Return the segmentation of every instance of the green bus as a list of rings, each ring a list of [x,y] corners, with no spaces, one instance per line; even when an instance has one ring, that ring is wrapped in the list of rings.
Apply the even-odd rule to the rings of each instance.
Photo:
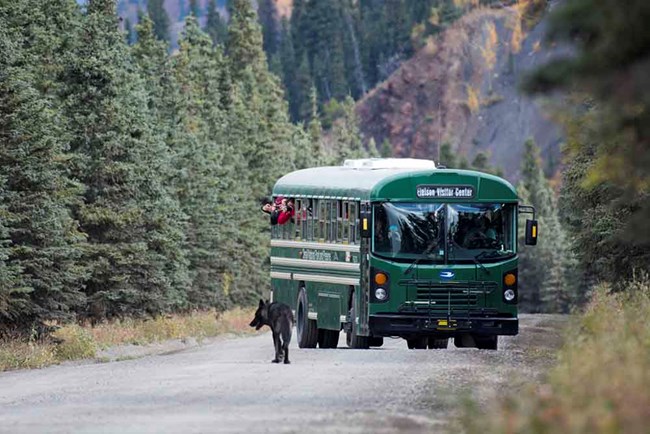
[[[433,161],[410,159],[363,159],[345,161],[344,166],[311,168],[290,173],[278,180],[273,189],[274,198],[292,200],[295,214],[289,223],[272,226],[270,268],[272,300],[286,303],[294,310],[299,348],[337,348],[341,329],[346,332],[348,347],[362,349],[382,345],[384,337],[402,337],[410,349],[447,348],[449,339],[458,347],[497,348],[499,335],[516,335],[518,331],[517,225],[519,212],[533,212],[533,220],[526,220],[526,244],[536,244],[537,226],[532,207],[519,205],[515,189],[505,179],[475,171],[437,168]]]

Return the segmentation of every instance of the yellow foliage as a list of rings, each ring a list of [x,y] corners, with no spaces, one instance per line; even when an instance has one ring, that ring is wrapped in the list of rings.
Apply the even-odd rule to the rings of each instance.
[[[52,335],[61,342],[59,344],[12,341],[0,341],[0,372],[13,369],[39,368],[69,360],[75,360],[95,357],[97,349],[126,344],[136,344],[141,345],[171,339],[185,339],[193,336],[199,340],[225,333],[255,333],[248,325],[255,312],[251,309],[236,308],[221,314],[217,317],[214,311],[203,311],[182,315],[173,315],[151,319],[130,319],[100,324],[93,327],[74,324],[63,326]]]
[[[55,355],[59,361],[91,358],[94,357],[97,350],[97,345],[93,337],[88,330],[78,325],[74,324],[65,326],[55,332],[53,336],[63,342],[55,347]]]
[[[516,13],[511,20],[512,36],[511,34],[510,46],[511,52],[514,54],[521,52],[522,43],[524,38],[524,33],[522,27],[521,13],[520,13],[518,8]]]
[[[650,283],[646,277],[629,283],[624,293],[611,293],[611,288],[603,286],[597,289],[585,312],[575,322],[567,334],[563,348],[559,352],[557,365],[550,371],[545,383],[540,386],[532,386],[524,393],[513,394],[502,400],[498,411],[490,411],[490,416],[476,414],[476,405],[464,422],[464,431],[470,433],[528,433],[636,433],[647,432],[650,425],[650,323],[647,319],[650,315]]]
[[[466,85],[467,97],[467,105],[472,113],[476,113],[480,107],[480,101],[478,93],[471,85]]]
[[[498,35],[495,26],[493,22],[487,22],[484,27],[485,33],[486,34],[485,43],[483,47],[481,47],[481,53],[486,65],[488,70],[492,70],[496,63],[497,53]]]
[[[458,8],[464,9],[468,9],[472,7],[476,7],[480,4],[480,0],[453,0],[453,4]]]
[[[435,27],[440,25],[440,19],[439,8],[435,7],[432,7],[431,10],[430,16],[428,20],[431,25]]]

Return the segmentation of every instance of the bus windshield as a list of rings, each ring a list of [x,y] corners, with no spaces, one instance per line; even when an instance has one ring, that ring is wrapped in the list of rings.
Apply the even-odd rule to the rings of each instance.
[[[514,205],[510,204],[448,204],[448,211],[448,258],[451,263],[460,260],[472,260],[477,259],[486,260],[511,256],[515,253],[514,224]]]
[[[418,259],[424,254],[434,261],[443,261],[445,252],[444,228],[445,224],[445,208],[443,204],[423,203],[382,203],[375,207],[374,223],[375,221],[374,252],[378,255],[395,259]]]
[[[489,203],[467,204],[413,203],[391,203],[385,202],[374,206],[374,237],[373,252],[380,256],[398,260],[427,259],[435,263],[447,261],[451,263],[480,260],[490,260],[512,256],[515,252],[514,215],[515,206],[511,204]]]

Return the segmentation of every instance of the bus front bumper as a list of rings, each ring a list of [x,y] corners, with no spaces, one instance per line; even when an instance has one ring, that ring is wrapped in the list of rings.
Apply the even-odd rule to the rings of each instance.
[[[369,324],[372,336],[404,336],[430,335],[451,336],[469,333],[483,335],[518,335],[518,318],[502,316],[479,317],[458,315],[419,315],[396,313],[382,313],[369,315]]]

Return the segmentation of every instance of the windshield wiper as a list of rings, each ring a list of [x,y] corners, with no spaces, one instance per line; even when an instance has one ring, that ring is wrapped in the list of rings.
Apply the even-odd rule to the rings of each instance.
[[[433,259],[434,257],[435,256],[431,254],[433,250],[437,247],[437,244],[434,244],[429,247],[423,252],[422,253],[423,256],[415,259],[409,266],[405,271],[404,275],[408,275],[419,262],[424,259]]]
[[[480,253],[474,256],[473,255],[473,260],[476,265],[481,267],[481,269],[489,275],[490,274],[491,274],[489,270],[481,263],[479,259],[485,256],[487,256],[488,252],[489,251],[484,251]]]

